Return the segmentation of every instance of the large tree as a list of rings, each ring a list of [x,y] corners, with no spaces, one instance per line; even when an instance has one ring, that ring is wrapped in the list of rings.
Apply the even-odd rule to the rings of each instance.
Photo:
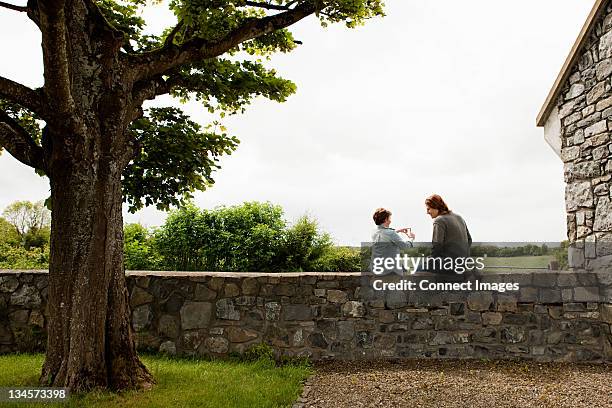
[[[44,86],[36,90],[0,76],[0,145],[16,159],[50,178],[52,221],[48,308],[49,313],[47,354],[40,383],[83,391],[98,387],[116,389],[147,387],[154,381],[136,354],[124,274],[122,239],[122,199],[134,210],[153,203],[162,208],[180,203],[185,196],[212,183],[211,173],[218,167],[217,156],[235,150],[237,139],[227,136],[223,127],[201,128],[176,108],[159,108],[143,112],[143,103],[165,94],[201,101],[211,112],[239,113],[257,95],[282,102],[296,87],[260,61],[275,52],[289,52],[298,44],[287,28],[310,15],[316,15],[323,25],[342,21],[351,28],[382,12],[382,0],[171,0],[168,5],[177,17],[160,36],[143,35],[145,24],[137,12],[148,0],[29,0],[25,6],[0,2],[0,7],[10,12],[24,12],[40,31],[44,72]]]

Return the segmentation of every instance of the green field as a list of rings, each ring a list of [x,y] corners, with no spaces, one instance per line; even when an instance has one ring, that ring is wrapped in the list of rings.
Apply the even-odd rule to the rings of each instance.
[[[547,268],[550,261],[554,259],[554,256],[548,255],[542,256],[532,256],[510,257],[489,257],[485,258],[485,264],[487,267],[504,266],[508,266],[520,268]]]
[[[246,407],[290,407],[300,394],[303,380],[310,375],[311,369],[304,365],[287,365],[277,368],[271,360],[261,360],[253,362],[211,361],[180,359],[172,359],[161,356],[143,356],[142,360],[151,371],[157,382],[151,391],[118,393],[99,392],[71,398],[69,404],[17,403],[0,403],[0,407],[40,407],[45,406],[68,407],[120,407],[124,408],[149,407]],[[0,355],[0,387],[13,386],[17,387],[36,386],[38,377],[44,358],[43,354]]]

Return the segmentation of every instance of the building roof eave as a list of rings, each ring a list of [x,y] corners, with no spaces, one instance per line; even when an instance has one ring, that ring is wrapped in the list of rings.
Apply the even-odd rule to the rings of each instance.
[[[601,15],[605,8],[606,0],[597,0],[594,5],[577,38],[566,60],[551,89],[548,94],[546,99],[536,119],[536,123],[538,127],[544,126],[552,109],[554,108],[557,98],[569,76],[571,71],[578,59],[583,46],[587,40],[593,26]]]

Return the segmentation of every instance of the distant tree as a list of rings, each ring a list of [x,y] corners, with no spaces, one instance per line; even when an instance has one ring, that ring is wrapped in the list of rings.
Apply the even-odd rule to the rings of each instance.
[[[0,216],[0,245],[12,246],[16,246],[20,245],[21,241],[21,237],[19,235],[15,226],[4,218]]]
[[[124,225],[124,256],[126,269],[133,270],[157,270],[160,266],[161,262],[161,258],[156,248],[155,239],[148,229],[140,224],[135,223]]]
[[[34,232],[50,226],[51,217],[51,213],[44,205],[43,201],[35,202],[35,203],[28,201],[16,201],[7,206],[3,212],[3,217],[13,226],[20,237],[24,237],[29,232],[34,231]]]

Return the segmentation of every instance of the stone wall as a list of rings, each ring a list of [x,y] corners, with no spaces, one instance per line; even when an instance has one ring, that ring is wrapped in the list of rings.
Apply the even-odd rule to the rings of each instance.
[[[612,192],[609,187],[612,176],[612,145],[610,136],[612,129],[612,95],[611,91],[612,57],[612,5],[608,4],[603,16],[596,22],[579,58],[557,101],[558,115],[561,122],[561,157],[564,163],[564,171],[566,186],[567,233],[570,241],[576,244],[570,251],[570,267],[589,269],[612,270]]]
[[[478,279],[482,282],[517,282],[521,289],[515,292],[477,291],[468,292],[452,291],[433,292],[419,291],[373,291],[371,284],[376,278],[350,273],[263,274],[134,272],[128,274],[133,323],[136,330],[139,349],[173,354],[225,356],[231,353],[241,353],[253,345],[263,342],[271,345],[279,356],[307,356],[314,359],[441,358],[524,358],[542,361],[558,360],[609,361],[612,355],[610,326],[612,322],[612,274],[574,273],[566,272],[490,273]],[[20,272],[0,271],[0,353],[44,349],[46,316],[47,272]],[[409,278],[416,282],[424,279],[435,282],[433,275]]]

